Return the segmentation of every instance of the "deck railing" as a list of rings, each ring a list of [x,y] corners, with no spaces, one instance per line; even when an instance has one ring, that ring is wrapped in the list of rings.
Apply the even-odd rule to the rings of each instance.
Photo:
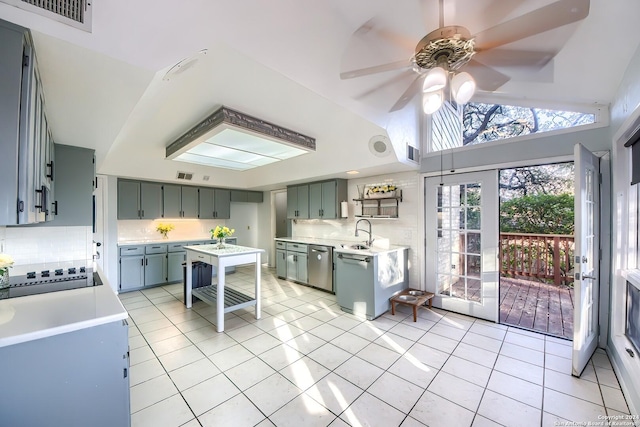
[[[500,248],[501,274],[512,277],[530,277],[552,281],[556,285],[573,283],[574,252],[574,235],[535,234],[515,233],[500,233]]]

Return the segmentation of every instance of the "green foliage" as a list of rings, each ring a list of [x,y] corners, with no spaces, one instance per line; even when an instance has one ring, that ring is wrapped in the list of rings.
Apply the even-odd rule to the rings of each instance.
[[[566,194],[541,194],[529,195],[508,200],[501,203],[500,218],[500,232],[507,232],[545,234],[563,234],[570,235],[574,233],[574,195]]]

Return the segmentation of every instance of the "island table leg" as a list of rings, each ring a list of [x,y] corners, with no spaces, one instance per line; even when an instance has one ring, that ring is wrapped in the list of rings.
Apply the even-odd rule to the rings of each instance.
[[[192,278],[193,274],[192,273],[192,259],[187,255],[186,272],[186,294],[185,299],[186,299],[185,303],[187,308],[192,308]]]
[[[255,315],[256,319],[261,319],[261,254],[257,252],[256,256],[255,275],[255,296],[256,300],[255,311]]]
[[[224,297],[225,275],[225,263],[219,261],[217,267],[218,282],[217,289],[216,314],[217,322],[217,332],[224,332]]]

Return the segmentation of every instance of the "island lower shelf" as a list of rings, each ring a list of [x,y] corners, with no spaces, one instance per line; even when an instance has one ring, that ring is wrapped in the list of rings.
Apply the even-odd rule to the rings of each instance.
[[[224,313],[226,313],[247,307],[256,305],[256,299],[234,289],[228,288],[224,288]],[[217,285],[211,285],[193,289],[192,295],[207,303],[215,306],[217,303]]]

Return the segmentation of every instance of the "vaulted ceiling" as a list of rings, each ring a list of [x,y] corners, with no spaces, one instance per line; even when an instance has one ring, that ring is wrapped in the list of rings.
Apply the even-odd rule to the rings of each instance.
[[[388,42],[389,38],[357,38],[354,34],[366,21],[372,21],[409,47],[438,26],[438,0],[324,0],[222,1],[114,0],[93,3],[93,28],[91,34],[0,3],[0,18],[32,29],[46,97],[46,106],[56,143],[96,148],[98,173],[172,181],[177,171],[195,172],[194,182],[205,184],[201,177],[210,176],[207,185],[268,189],[317,178],[343,176],[347,170],[359,170],[364,176],[417,168],[405,158],[405,144],[419,145],[425,127],[417,96],[402,111],[388,112],[408,85],[397,70],[341,81],[340,72],[410,58],[411,50]],[[591,0],[589,16],[583,21],[525,39],[507,47],[522,50],[559,50],[553,61],[540,70],[509,68],[510,81],[493,93],[480,93],[477,98],[504,102],[561,105],[609,104],[630,58],[640,43],[640,2],[633,0]],[[222,104],[317,139],[317,152],[241,173],[165,160],[164,148]],[[553,2],[549,0],[444,0],[445,25],[464,25],[474,34]],[[389,136],[397,152],[387,157],[378,157],[369,152],[368,141],[378,135]],[[182,60],[196,55],[200,59],[193,65],[165,80],[165,73]],[[206,55],[196,54],[206,48]]]

